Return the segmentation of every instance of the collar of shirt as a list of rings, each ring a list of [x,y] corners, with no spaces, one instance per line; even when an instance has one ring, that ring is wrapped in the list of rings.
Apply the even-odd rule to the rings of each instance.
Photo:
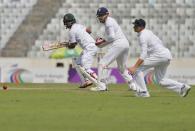
[[[146,30],[144,29],[138,33],[138,37],[139,36]]]

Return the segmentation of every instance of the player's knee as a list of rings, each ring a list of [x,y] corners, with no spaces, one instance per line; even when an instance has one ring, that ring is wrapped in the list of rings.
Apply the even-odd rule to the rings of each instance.
[[[166,84],[164,80],[162,79],[160,80],[156,80],[156,83],[160,85],[160,86],[164,86]]]

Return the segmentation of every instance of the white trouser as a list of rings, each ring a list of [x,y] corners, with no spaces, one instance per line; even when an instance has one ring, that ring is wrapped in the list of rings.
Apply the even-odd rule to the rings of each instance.
[[[92,47],[88,49],[84,49],[83,51],[78,58],[74,59],[73,60],[73,64],[76,69],[77,72],[81,80],[81,84],[85,83],[86,80],[88,80],[80,71],[75,65],[79,65],[85,68],[87,72],[92,73],[94,72],[91,70],[92,63],[93,65],[94,58],[97,52],[97,48],[92,46]]]
[[[100,61],[99,66],[100,69],[98,76],[102,77],[100,76],[103,76],[101,74],[103,73],[103,69],[113,62],[115,60],[116,60],[118,68],[124,79],[129,83],[133,82],[132,81],[132,77],[128,72],[127,68],[126,63],[128,59],[129,53],[129,45],[128,41],[124,39],[125,40],[121,39],[123,40],[118,40],[116,44],[116,42],[111,46],[103,57]],[[101,81],[101,78],[100,79]]]
[[[144,80],[144,76],[143,72],[151,68],[154,68],[154,76],[157,83],[166,88],[176,92],[179,93],[183,85],[184,84],[170,79],[165,78],[165,73],[166,75],[167,68],[170,63],[170,60],[166,58],[152,57],[150,57],[145,59],[143,64],[139,67],[135,74],[134,78],[135,78],[136,83],[140,89],[140,91],[147,91],[146,85]]]
[[[94,58],[97,52],[97,48],[92,46],[90,49],[84,49],[78,58],[77,57],[76,63],[77,65],[81,65],[83,67],[87,70],[91,68],[92,64],[93,64]]]

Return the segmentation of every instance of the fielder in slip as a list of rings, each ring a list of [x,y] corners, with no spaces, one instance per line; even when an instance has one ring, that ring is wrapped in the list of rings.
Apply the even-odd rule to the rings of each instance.
[[[137,96],[144,97],[148,97],[150,96],[145,84],[143,71],[147,70],[151,68],[154,68],[154,75],[157,82],[162,86],[173,91],[178,93],[183,97],[187,96],[187,95],[191,88],[189,85],[165,78],[165,75],[168,67],[172,58],[170,51],[166,48],[164,47],[162,42],[157,36],[153,34],[153,32],[145,28],[146,22],[142,19],[137,19],[133,22],[134,26],[134,31],[138,33],[139,45],[140,43],[141,48],[141,52],[140,56],[134,66],[130,67],[129,70],[135,77],[134,76],[137,86],[138,84],[139,91],[137,92]]]
[[[128,72],[126,65],[127,59],[128,61],[129,47],[129,43],[122,31],[116,20],[110,17],[107,8],[103,7],[102,7],[97,10],[97,14],[96,15],[100,23],[104,24],[105,28],[106,39],[102,38],[97,39],[96,41],[96,45],[99,47],[103,47],[108,45],[110,46],[108,50],[99,63],[98,76],[99,79],[98,82],[102,82],[105,83],[103,78],[101,78],[105,68],[115,60],[116,60],[118,67],[119,70],[123,77],[128,83],[130,89],[135,90],[136,90],[136,87],[133,81],[133,79],[131,75]],[[94,87],[90,89],[93,91],[103,91],[107,90],[107,87],[105,85],[102,89],[102,87]]]
[[[74,47],[78,44],[80,44],[80,46],[83,50],[79,58],[73,59],[73,65],[76,69],[78,74],[79,74],[81,80],[81,84],[80,88],[84,88],[93,84],[92,82],[95,82],[93,83],[97,84],[97,77],[96,73],[92,70],[91,69],[92,64],[94,60],[94,58],[97,52],[97,46],[95,45],[95,41],[90,35],[87,29],[83,25],[76,23],[76,20],[73,14],[72,14],[69,13],[64,15],[63,22],[66,28],[69,29],[69,43],[68,48],[76,48]]]

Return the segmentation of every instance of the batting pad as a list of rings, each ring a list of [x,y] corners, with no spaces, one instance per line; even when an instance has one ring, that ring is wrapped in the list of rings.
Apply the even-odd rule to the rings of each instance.
[[[87,72],[85,69],[86,68],[84,68],[79,65],[77,65],[78,68],[84,76],[85,76],[97,86],[99,85],[97,79],[94,78],[88,73]]]

